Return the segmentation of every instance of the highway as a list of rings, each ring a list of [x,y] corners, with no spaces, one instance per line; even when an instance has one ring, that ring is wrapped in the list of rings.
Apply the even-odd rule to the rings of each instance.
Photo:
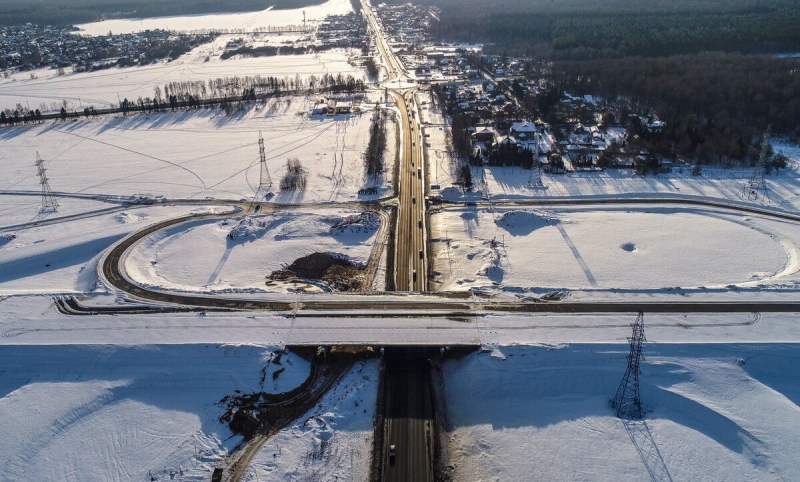
[[[396,187],[399,205],[394,243],[395,247],[395,287],[397,291],[428,291],[427,267],[426,228],[427,224],[424,182],[425,169],[422,149],[420,120],[415,108],[416,102],[413,89],[399,90],[389,89],[399,111],[402,135],[399,177],[396,182]],[[362,0],[362,8],[369,26],[375,37],[378,48],[387,65],[388,75],[387,84],[404,79],[404,70],[402,64],[390,48],[379,21],[367,1]]]
[[[384,458],[381,467],[382,480],[389,482],[429,482],[433,481],[431,444],[433,407],[430,396],[430,367],[425,354],[413,349],[390,349],[386,352],[384,379],[385,422],[382,448],[374,456],[382,452]],[[424,292],[428,290],[426,231],[427,221],[424,182],[425,171],[420,120],[415,108],[416,102],[413,88],[404,92],[390,91],[400,114],[400,125],[402,136],[399,175],[395,185],[399,204],[394,241],[394,274],[395,290],[405,292]],[[402,79],[404,68],[391,50],[374,11],[366,0],[362,0],[362,7],[379,49],[388,66],[388,83]],[[396,449],[395,455],[390,458],[389,449],[393,445]]]
[[[389,482],[429,482],[433,480],[431,457],[432,416],[433,406],[430,393],[430,381],[429,349],[394,347],[387,347],[385,354],[385,371],[384,398],[385,404],[384,451],[385,461],[382,480]],[[393,460],[389,457],[389,448],[392,444],[397,448]]]
[[[425,237],[426,218],[423,179],[424,169],[420,147],[420,127],[413,111],[408,106],[414,103],[413,93],[400,94],[392,91],[401,114],[401,123],[403,127],[403,154],[401,158],[400,175],[398,181],[398,198],[399,204],[397,224],[395,231],[395,285],[397,291],[427,291],[427,274],[426,267],[427,253]]]

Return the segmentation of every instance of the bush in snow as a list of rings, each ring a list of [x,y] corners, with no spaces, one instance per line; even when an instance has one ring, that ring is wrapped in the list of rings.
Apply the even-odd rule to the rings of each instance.
[[[299,159],[295,158],[287,159],[287,170],[280,182],[280,189],[283,191],[301,191],[305,190],[307,181],[307,171],[303,168]]]

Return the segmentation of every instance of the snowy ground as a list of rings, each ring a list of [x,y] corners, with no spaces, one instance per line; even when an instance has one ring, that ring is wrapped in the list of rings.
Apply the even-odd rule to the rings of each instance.
[[[14,230],[0,230],[0,236],[11,233],[15,238],[0,242],[0,295],[43,293],[84,293],[94,291],[97,283],[97,266],[103,251],[123,237],[158,221],[194,212],[229,212],[231,207],[188,209],[184,207],[153,206],[144,208],[121,208],[116,212],[98,215],[89,213],[88,217],[51,225],[27,227]]]
[[[134,33],[146,30],[159,29],[180,31],[217,30],[222,30],[226,29],[251,31],[258,28],[291,25],[303,25],[304,14],[307,22],[321,21],[327,15],[343,15],[353,11],[350,0],[329,0],[320,4],[297,9],[273,10],[271,7],[263,11],[239,13],[228,13],[132,19],[115,19],[79,25],[77,27],[90,36],[105,35],[110,31],[116,34]]]
[[[359,216],[361,212],[349,210],[320,210],[313,213],[278,213],[260,216],[191,222],[160,231],[137,245],[126,259],[126,269],[133,280],[144,285],[183,291],[285,291],[289,285],[266,286],[265,281],[269,274],[290,264],[298,258],[317,252],[334,253],[344,256],[355,264],[363,266],[367,264],[380,224],[380,217],[376,214],[364,217],[362,221],[342,228],[337,228],[346,218]],[[236,240],[228,237],[230,232],[237,232]]]
[[[800,376],[800,345],[645,345],[641,377],[641,398],[648,411],[644,422],[624,422],[614,417],[607,403],[613,397],[625,369],[628,345],[501,346],[494,355],[476,354],[444,365],[446,394],[452,429],[449,445],[456,480],[470,481],[543,480],[797,480],[800,474],[795,454],[800,447],[800,418],[797,380]]]
[[[603,207],[536,210],[516,208],[489,209],[476,207],[447,209],[433,216],[433,252],[439,287],[444,290],[463,290],[479,287],[562,289],[610,289],[621,288],[644,290],[696,287],[722,287],[734,284],[760,282],[797,273],[798,233],[793,231],[786,239],[783,233],[771,230],[785,223],[759,224],[750,217],[712,211],[652,207],[607,209]]]
[[[252,198],[259,183],[258,142],[259,131],[264,135],[268,168],[273,181],[274,201],[282,203],[345,201],[362,200],[377,196],[357,196],[358,189],[373,186],[374,180],[366,177],[362,155],[367,145],[371,112],[333,117],[307,115],[315,99],[303,97],[286,97],[251,106],[249,110],[228,117],[219,109],[123,117],[110,117],[3,129],[0,133],[4,148],[0,160],[0,166],[5,174],[0,181],[0,190],[39,190],[34,163],[36,150],[45,159],[52,188],[56,192],[113,194],[117,195],[150,194],[176,198]],[[287,159],[297,157],[308,172],[308,186],[304,192],[279,193],[279,180],[286,170]],[[393,169],[394,143],[390,142],[387,154],[386,173],[378,182],[379,198],[389,194],[388,178]],[[389,139],[393,138],[394,123],[389,122]]]
[[[784,151],[792,161],[789,168],[767,177],[769,200],[748,201],[740,195],[744,184],[751,174],[752,170],[711,168],[704,168],[702,176],[692,176],[688,169],[678,169],[669,174],[641,176],[628,169],[609,169],[604,171],[573,173],[555,175],[543,174],[541,187],[531,183],[531,171],[520,168],[487,166],[483,168],[473,167],[474,190],[466,195],[454,184],[456,173],[438,163],[438,174],[442,189],[441,197],[450,200],[490,199],[500,201],[510,201],[523,199],[601,196],[663,196],[667,195],[731,200],[737,202],[745,202],[792,211],[800,211],[800,148],[775,142],[776,151]]]
[[[543,174],[543,188],[529,185],[530,171],[519,168],[499,168],[486,166],[485,170],[474,168],[473,173],[476,180],[485,179],[485,188],[479,184],[472,196],[480,196],[498,200],[509,199],[553,197],[569,197],[603,195],[678,195],[744,201],[740,194],[744,184],[751,174],[752,170],[704,168],[702,176],[692,176],[688,168],[668,174],[645,176],[636,175],[632,170],[609,169],[605,171],[573,173],[558,175]],[[791,167],[767,178],[770,201],[756,203],[793,211],[800,211],[800,171],[794,162]],[[457,189],[451,188],[443,195],[448,198],[457,199],[463,196]],[[796,150],[787,150],[795,161],[800,161],[800,153]]]
[[[0,235],[7,231],[6,227],[30,223],[52,220],[65,216],[69,216],[96,211],[112,209],[121,206],[118,204],[106,203],[89,199],[63,198],[58,199],[59,209],[54,212],[41,212],[42,203],[41,196],[0,195]],[[28,184],[31,178],[37,177],[35,168],[31,169],[30,178],[20,177],[19,182]],[[8,189],[14,189],[17,185],[10,185]]]
[[[292,77],[298,75],[303,78],[328,74],[352,75],[356,78],[365,78],[364,70],[348,63],[348,58],[358,52],[353,50],[341,49],[312,54],[263,57],[236,57],[226,60],[219,59],[225,44],[229,38],[224,36],[214,42],[200,46],[176,60],[139,67],[114,68],[86,73],[69,73],[58,77],[56,70],[48,69],[15,73],[8,79],[0,79],[0,108],[14,108],[18,103],[43,112],[59,110],[63,101],[67,101],[67,110],[82,112],[84,107],[93,106],[97,108],[119,105],[120,100],[125,98],[134,102],[140,97],[153,97],[156,85],[161,88],[171,82],[206,81],[235,76]]]
[[[270,440],[254,459],[243,481],[250,482],[270,480],[275,481],[307,481],[324,482],[345,480],[350,481],[363,481],[369,479],[372,444],[379,372],[379,362],[359,362],[332,390],[325,395],[318,405]]]
[[[0,346],[0,458],[3,462],[2,480],[120,481],[147,480],[150,474],[157,480],[208,480],[211,470],[241,439],[232,435],[226,426],[217,421],[224,409],[217,402],[237,389],[247,392],[260,390],[261,371],[273,352],[267,347],[222,345],[152,345],[144,347],[81,346]],[[308,375],[308,362],[287,363],[300,358],[290,354],[283,357],[285,388]]]

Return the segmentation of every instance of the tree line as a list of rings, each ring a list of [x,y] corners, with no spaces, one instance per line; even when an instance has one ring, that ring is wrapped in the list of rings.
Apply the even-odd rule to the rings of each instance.
[[[324,93],[348,93],[363,92],[366,88],[365,81],[349,74],[345,75],[340,73],[335,75],[331,74],[324,74],[320,76],[312,75],[308,77],[302,77],[298,74],[294,77],[256,76],[240,76],[222,77],[214,79],[193,81],[170,82],[163,85],[163,90],[157,86],[154,91],[154,99],[160,100],[174,95],[180,101],[187,100],[191,97],[202,100],[212,98],[230,98],[238,96],[252,96],[263,94],[285,93],[303,91],[310,91]]]
[[[384,167],[384,160],[387,143],[386,134],[386,117],[381,110],[376,110],[371,120],[368,145],[365,155],[365,165],[367,176],[373,176],[376,180],[382,174]]]
[[[311,93],[342,93],[351,94],[365,91],[365,82],[352,76],[326,74],[320,77],[312,76],[303,79],[299,75],[294,78],[284,78],[253,76],[218,78],[207,82],[197,81],[171,82],[154,88],[154,97],[139,97],[135,100],[122,99],[119,105],[98,111],[93,107],[85,107],[82,114],[87,117],[103,114],[142,112],[164,112],[169,109],[210,107],[218,105],[229,114],[236,110],[241,103],[255,101],[262,98],[286,94]],[[30,110],[17,103],[14,109],[7,108],[0,112],[0,125],[7,125],[11,126],[36,122],[41,122],[45,119],[78,117],[80,112],[69,112],[62,106],[59,112],[44,114],[38,109]]]

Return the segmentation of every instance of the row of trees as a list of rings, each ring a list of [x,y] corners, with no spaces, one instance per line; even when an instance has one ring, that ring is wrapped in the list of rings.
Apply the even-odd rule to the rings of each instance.
[[[350,75],[339,75],[325,74],[321,76],[312,75],[307,78],[302,78],[299,74],[294,77],[254,76],[242,76],[222,77],[205,81],[191,81],[171,82],[164,84],[163,88],[156,86],[153,99],[160,101],[173,95],[180,101],[186,101],[191,97],[202,100],[213,98],[231,98],[241,96],[254,96],[260,94],[274,94],[305,91],[325,93],[350,93],[363,92],[366,87],[365,82]]]
[[[38,108],[34,111],[27,109],[21,109],[12,111],[8,109],[0,112],[0,126],[9,125],[11,126],[23,124],[27,124],[37,122],[42,122],[42,113]]]
[[[368,146],[365,155],[365,166],[367,174],[376,178],[383,172],[384,166],[384,160],[387,143],[386,134],[386,116],[380,110],[376,110],[371,121]]]
[[[209,107],[217,103],[230,115],[243,102],[251,102],[257,100],[259,95],[275,95],[312,92],[331,93],[346,93],[351,94],[365,91],[364,82],[349,75],[331,75],[327,74],[321,77],[312,76],[308,79],[303,79],[296,75],[295,79],[270,77],[234,77],[207,81],[172,82],[165,84],[163,90],[156,85],[153,98],[141,96],[135,100],[124,98],[116,108],[104,111],[104,113],[122,112],[124,114],[132,112],[162,112],[168,109]],[[16,109],[6,109],[0,113],[0,125],[13,125],[43,120],[43,115],[40,109],[30,110],[17,103]],[[78,116],[78,112],[67,112],[64,101],[59,110],[61,119]],[[94,107],[86,107],[82,113],[87,117],[98,114]]]

